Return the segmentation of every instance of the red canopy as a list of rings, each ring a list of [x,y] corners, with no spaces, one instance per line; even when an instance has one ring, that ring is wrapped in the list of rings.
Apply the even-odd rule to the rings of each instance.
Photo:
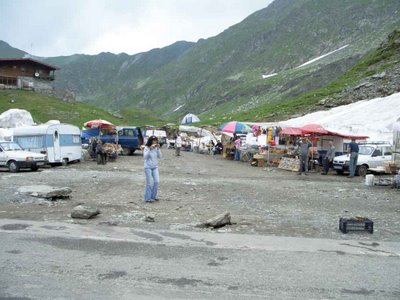
[[[303,132],[303,133],[308,134],[313,134],[324,135],[329,134],[329,131],[323,128],[321,125],[317,124],[307,124],[301,128]]]
[[[283,135],[302,136],[303,134],[303,132],[301,128],[289,127],[286,128],[282,129],[280,133]]]
[[[97,127],[104,128],[112,128],[116,126],[105,120],[98,119],[96,120],[92,120],[85,123],[84,124],[85,127],[92,128],[99,128]]]
[[[327,130],[320,125],[318,124],[307,124],[301,128],[291,127],[289,127],[282,129],[281,134],[286,135],[298,136],[302,136],[306,134],[316,135],[321,136],[321,135],[328,136],[338,136],[347,139],[365,140],[366,139],[370,137],[366,136],[359,136],[343,134]]]

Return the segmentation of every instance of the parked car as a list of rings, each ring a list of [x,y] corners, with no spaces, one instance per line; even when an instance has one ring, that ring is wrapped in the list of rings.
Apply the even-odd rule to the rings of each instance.
[[[380,166],[383,166],[385,161],[391,161],[392,155],[392,145],[389,143],[380,142],[378,143],[371,143],[359,144],[359,152],[357,164],[356,173],[360,176],[365,176],[370,168],[376,168]],[[349,171],[349,155],[345,154],[340,156],[335,157],[333,161],[333,167],[339,175]]]
[[[39,167],[44,165],[48,163],[46,155],[34,152],[26,151],[21,148],[20,145],[15,142],[7,141],[0,141],[0,166],[6,167],[12,172],[18,172],[22,168],[29,168],[33,171],[37,171]]]

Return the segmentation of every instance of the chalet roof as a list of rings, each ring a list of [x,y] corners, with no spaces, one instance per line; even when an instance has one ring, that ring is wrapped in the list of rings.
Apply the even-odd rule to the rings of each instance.
[[[53,70],[57,70],[61,69],[59,67],[44,63],[34,59],[30,58],[0,58],[0,63],[3,62],[28,62],[39,65],[46,68],[47,69]]]

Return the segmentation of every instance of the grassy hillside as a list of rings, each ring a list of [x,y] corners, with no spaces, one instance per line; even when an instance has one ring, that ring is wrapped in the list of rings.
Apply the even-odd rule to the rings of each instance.
[[[52,120],[58,120],[81,127],[86,121],[94,119],[105,119],[116,125],[135,125],[137,126],[149,124],[160,125],[165,124],[165,121],[161,120],[148,111],[142,110],[128,109],[123,111],[123,115],[119,114],[113,114],[97,107],[83,103],[78,102],[74,103],[70,103],[64,102],[58,99],[30,91],[12,90],[2,90],[0,93],[0,113],[13,108],[24,109],[30,112],[33,118],[36,123],[43,123]]]

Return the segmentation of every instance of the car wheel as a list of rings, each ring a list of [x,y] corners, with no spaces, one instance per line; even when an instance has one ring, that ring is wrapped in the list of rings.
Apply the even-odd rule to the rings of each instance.
[[[8,163],[8,167],[10,171],[10,172],[15,173],[19,171],[19,167],[16,161],[11,161]]]
[[[336,170],[336,173],[339,175],[343,175],[344,171],[340,170]]]
[[[30,169],[33,171],[36,171],[40,168],[37,166],[32,166]]]
[[[368,166],[364,165],[360,165],[362,166],[359,166],[357,170],[357,174],[362,177],[365,177],[368,171]]]
[[[123,154],[128,156],[131,155],[131,150],[127,148],[123,148]]]

